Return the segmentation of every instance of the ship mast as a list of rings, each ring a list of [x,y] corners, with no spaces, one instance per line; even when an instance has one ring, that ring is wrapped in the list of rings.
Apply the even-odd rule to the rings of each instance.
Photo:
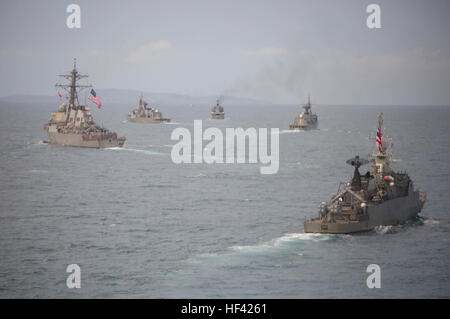
[[[77,80],[79,80],[83,78],[87,78],[89,76],[79,74],[76,68],[76,58],[74,58],[74,64],[73,69],[70,74],[58,75],[61,77],[63,77],[70,81],[70,84],[56,84],[55,87],[60,88],[62,88],[68,92],[69,92],[69,110],[70,108],[74,109],[78,109],[79,105],[77,90],[78,87],[81,91],[81,89],[88,88],[92,88],[92,85],[79,85],[77,84]],[[76,102],[77,104],[74,103]]]
[[[303,107],[305,110],[305,114],[312,114],[311,108],[310,95],[308,95],[308,101],[306,105],[303,105]]]
[[[390,139],[383,137],[382,132],[383,118],[383,114],[381,111],[378,118],[378,126],[376,135],[375,139],[376,141],[378,152],[371,155],[374,159],[373,163],[374,165],[373,170],[374,168],[374,174],[381,178],[386,174],[388,174],[392,171],[391,158],[391,154],[387,152],[387,146]]]

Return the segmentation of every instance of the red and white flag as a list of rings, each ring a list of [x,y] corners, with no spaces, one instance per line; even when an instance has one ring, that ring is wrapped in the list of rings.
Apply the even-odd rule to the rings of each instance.
[[[88,97],[89,101],[90,100],[97,105],[99,109],[101,108],[102,104],[100,100],[97,96],[96,91],[95,93],[94,89],[91,89],[91,91]]]
[[[382,145],[381,132],[380,128],[378,128],[377,133],[376,140],[378,148],[379,151],[382,152]]]

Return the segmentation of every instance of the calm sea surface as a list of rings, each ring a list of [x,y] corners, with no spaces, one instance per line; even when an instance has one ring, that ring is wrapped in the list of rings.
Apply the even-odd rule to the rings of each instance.
[[[293,133],[285,130],[301,108],[283,105],[225,106],[226,121],[208,121],[210,106],[161,106],[163,115],[172,118],[174,123],[158,125],[133,124],[125,121],[125,115],[133,105],[106,105],[100,110],[92,108],[96,122],[128,138],[123,149],[86,149],[54,146],[43,143],[47,138],[43,125],[58,105],[0,104],[0,298],[78,298],[83,297],[106,298],[184,298],[331,298],[450,297],[450,182],[450,107],[387,106],[381,107],[356,107],[320,106],[313,108],[319,115],[319,130]],[[303,221],[316,213],[318,204],[336,193],[339,181],[350,179],[353,169],[344,162],[357,154],[364,157],[374,149],[374,141],[367,138],[375,132],[379,111],[384,113],[385,131],[394,141],[393,156],[401,160],[394,167],[407,170],[420,190],[427,192],[428,198],[420,219],[404,226],[384,227],[361,235],[324,235],[303,233]],[[193,119],[203,119],[203,127],[280,127],[280,169],[276,175],[260,175],[260,164],[189,164],[177,165],[171,162],[171,132],[177,127],[185,127],[193,131]],[[81,266],[81,289],[68,289],[66,267],[73,262]],[[366,267],[373,262],[381,267],[381,289],[368,289]]]

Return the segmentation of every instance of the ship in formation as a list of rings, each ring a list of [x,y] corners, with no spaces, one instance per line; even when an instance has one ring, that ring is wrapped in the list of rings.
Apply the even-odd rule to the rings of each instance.
[[[304,229],[306,233],[328,233],[345,234],[373,230],[376,226],[397,225],[416,218],[423,207],[426,200],[426,194],[415,189],[414,184],[407,172],[395,172],[392,168],[392,154],[387,151],[390,140],[382,135],[382,125],[384,121],[380,112],[376,137],[377,152],[371,155],[371,170],[361,176],[358,168],[370,162],[357,156],[347,161],[348,164],[354,167],[354,174],[350,182],[340,184],[337,193],[327,202],[322,202],[318,208],[318,216],[304,222]]]
[[[91,85],[82,85],[78,84],[79,80],[87,77],[87,75],[82,75],[78,73],[76,66],[76,61],[74,58],[74,65],[72,70],[69,74],[59,75],[69,81],[69,84],[56,84],[56,87],[66,90],[69,95],[68,99],[65,103],[61,104],[57,111],[52,113],[51,117],[44,127],[49,137],[49,143],[58,145],[78,147],[103,148],[122,147],[126,139],[124,136],[120,137],[114,132],[99,126],[95,123],[89,107],[79,103],[78,92],[83,89],[91,88],[90,99],[97,99],[96,94]]]
[[[313,113],[311,109],[311,105],[310,98],[308,95],[308,100],[307,104],[303,106],[304,111],[301,111],[295,119],[293,123],[289,125],[290,130],[305,130],[316,129],[318,126],[318,118],[317,114]]]
[[[130,122],[145,123],[167,123],[171,121],[169,118],[164,118],[159,110],[153,107],[147,107],[148,103],[144,101],[142,95],[141,97],[137,108],[133,110],[127,117]]]
[[[212,107],[211,114],[211,119],[224,119],[225,117],[224,109],[220,104],[219,98],[218,100],[217,98],[216,105]]]

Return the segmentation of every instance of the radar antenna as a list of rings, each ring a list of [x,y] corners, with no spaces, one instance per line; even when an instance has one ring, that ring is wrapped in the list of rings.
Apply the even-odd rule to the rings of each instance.
[[[369,161],[365,159],[360,158],[357,154],[355,157],[348,160],[345,162],[348,164],[355,167],[354,173],[351,184],[352,190],[359,191],[361,188],[361,176],[359,172],[359,167],[361,166],[369,163]]]
[[[92,85],[81,85],[77,84],[77,81],[83,78],[87,78],[89,76],[79,74],[76,68],[76,58],[74,58],[74,66],[72,71],[68,74],[58,75],[70,81],[70,84],[56,84],[55,87],[65,89],[69,94],[69,108],[78,109],[79,103],[78,98],[77,89],[81,90],[85,88],[92,88]]]

